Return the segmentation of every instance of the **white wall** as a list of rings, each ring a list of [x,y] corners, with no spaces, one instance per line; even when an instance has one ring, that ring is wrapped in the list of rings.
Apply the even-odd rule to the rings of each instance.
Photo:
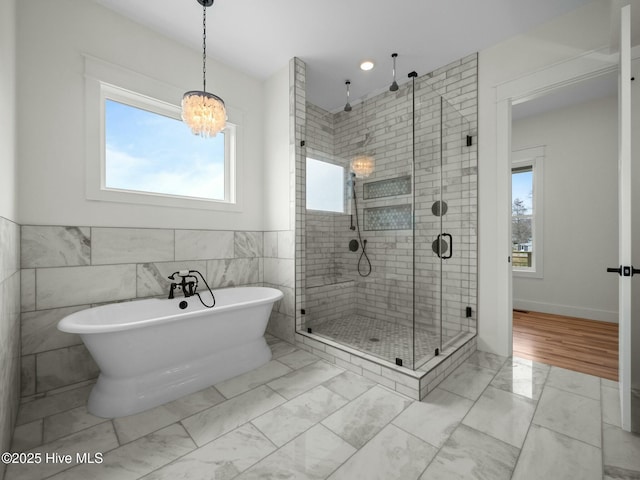
[[[290,83],[290,67],[287,65],[264,82],[264,173],[264,229],[269,230],[292,230],[292,221],[290,209],[291,193],[290,182],[294,180],[295,176],[290,169],[289,131],[290,125],[289,105]]]
[[[605,46],[609,40],[610,13],[607,0],[598,0],[581,8],[577,9],[525,34],[514,37],[491,48],[480,51],[479,59],[479,264],[478,349],[505,355],[510,354],[509,321],[510,312],[505,308],[509,277],[507,258],[510,245],[506,222],[510,204],[507,177],[496,162],[497,142],[496,86],[547,66]]]
[[[544,239],[543,278],[524,278],[516,274],[513,278],[513,303],[515,308],[614,322],[618,321],[618,303],[617,280],[605,271],[607,267],[617,265],[618,226],[617,215],[617,98],[612,96],[556,110],[512,122],[512,150],[539,145],[545,145],[542,212]]]
[[[16,130],[15,126],[16,60],[16,41],[15,14],[16,0],[0,1],[0,106],[0,162],[0,216],[14,221],[17,215],[16,200]]]
[[[207,69],[208,89],[221,96],[230,107],[243,113],[244,121],[244,173],[241,177],[243,194],[243,212],[238,213],[89,201],[85,198],[84,101],[83,54],[88,54],[187,91],[201,85],[201,54],[91,2],[83,0],[38,1],[18,2],[18,111],[19,195],[19,219],[21,224],[37,224],[257,230],[262,230],[262,212],[263,185],[262,170],[263,134],[262,125],[263,89],[260,81],[210,60]]]

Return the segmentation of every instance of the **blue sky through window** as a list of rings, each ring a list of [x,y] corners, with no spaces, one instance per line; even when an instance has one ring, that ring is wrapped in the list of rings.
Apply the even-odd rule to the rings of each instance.
[[[225,178],[224,167],[225,163],[224,134],[220,133],[213,138],[206,139],[192,134],[188,127],[179,120],[107,99],[105,103],[105,137],[106,149],[105,156],[106,168],[105,187],[110,188],[220,200],[225,200]]]
[[[527,209],[526,215],[532,214],[532,201],[533,179],[533,171],[525,171],[512,174],[512,202],[517,198],[522,200]]]

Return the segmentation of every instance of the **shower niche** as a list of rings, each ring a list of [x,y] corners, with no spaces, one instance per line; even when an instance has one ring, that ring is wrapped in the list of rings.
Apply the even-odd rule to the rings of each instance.
[[[382,89],[357,95],[351,84],[350,109],[328,109],[305,100],[306,65],[295,58],[296,204],[296,340],[358,366],[368,362],[384,371],[407,377],[395,383],[405,391],[410,384],[415,398],[421,398],[443,378],[442,362],[458,362],[475,349],[477,285],[477,142],[473,141],[477,134],[477,58],[474,54],[428,74],[397,77],[398,90]],[[324,162],[334,175],[320,175],[308,160]],[[372,160],[365,174],[352,165],[364,155]]]

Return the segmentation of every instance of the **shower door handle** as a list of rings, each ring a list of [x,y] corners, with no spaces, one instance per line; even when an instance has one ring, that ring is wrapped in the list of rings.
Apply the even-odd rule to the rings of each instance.
[[[449,253],[450,254],[441,256],[441,258],[446,260],[451,258],[453,254],[453,239],[451,234],[446,233],[442,233],[442,237],[449,237]]]

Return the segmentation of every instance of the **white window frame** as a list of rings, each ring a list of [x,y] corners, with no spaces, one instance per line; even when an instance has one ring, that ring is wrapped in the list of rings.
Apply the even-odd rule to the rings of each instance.
[[[180,119],[181,108],[177,104],[186,90],[171,86],[137,73],[89,56],[85,56],[85,126],[86,197],[91,200],[170,207],[201,209],[236,212],[242,211],[242,197],[240,177],[242,170],[242,115],[227,105],[227,111],[229,119],[225,131],[225,199],[220,200],[111,188],[106,188],[105,107],[106,98],[111,100],[173,118]]]
[[[543,279],[543,255],[543,216],[544,212],[543,205],[543,168],[545,153],[545,146],[536,146],[527,148],[519,149],[512,152],[511,167],[513,176],[513,169],[528,167],[532,168],[533,197],[532,234],[532,247],[533,251],[531,267],[512,267],[512,275],[518,277]]]

